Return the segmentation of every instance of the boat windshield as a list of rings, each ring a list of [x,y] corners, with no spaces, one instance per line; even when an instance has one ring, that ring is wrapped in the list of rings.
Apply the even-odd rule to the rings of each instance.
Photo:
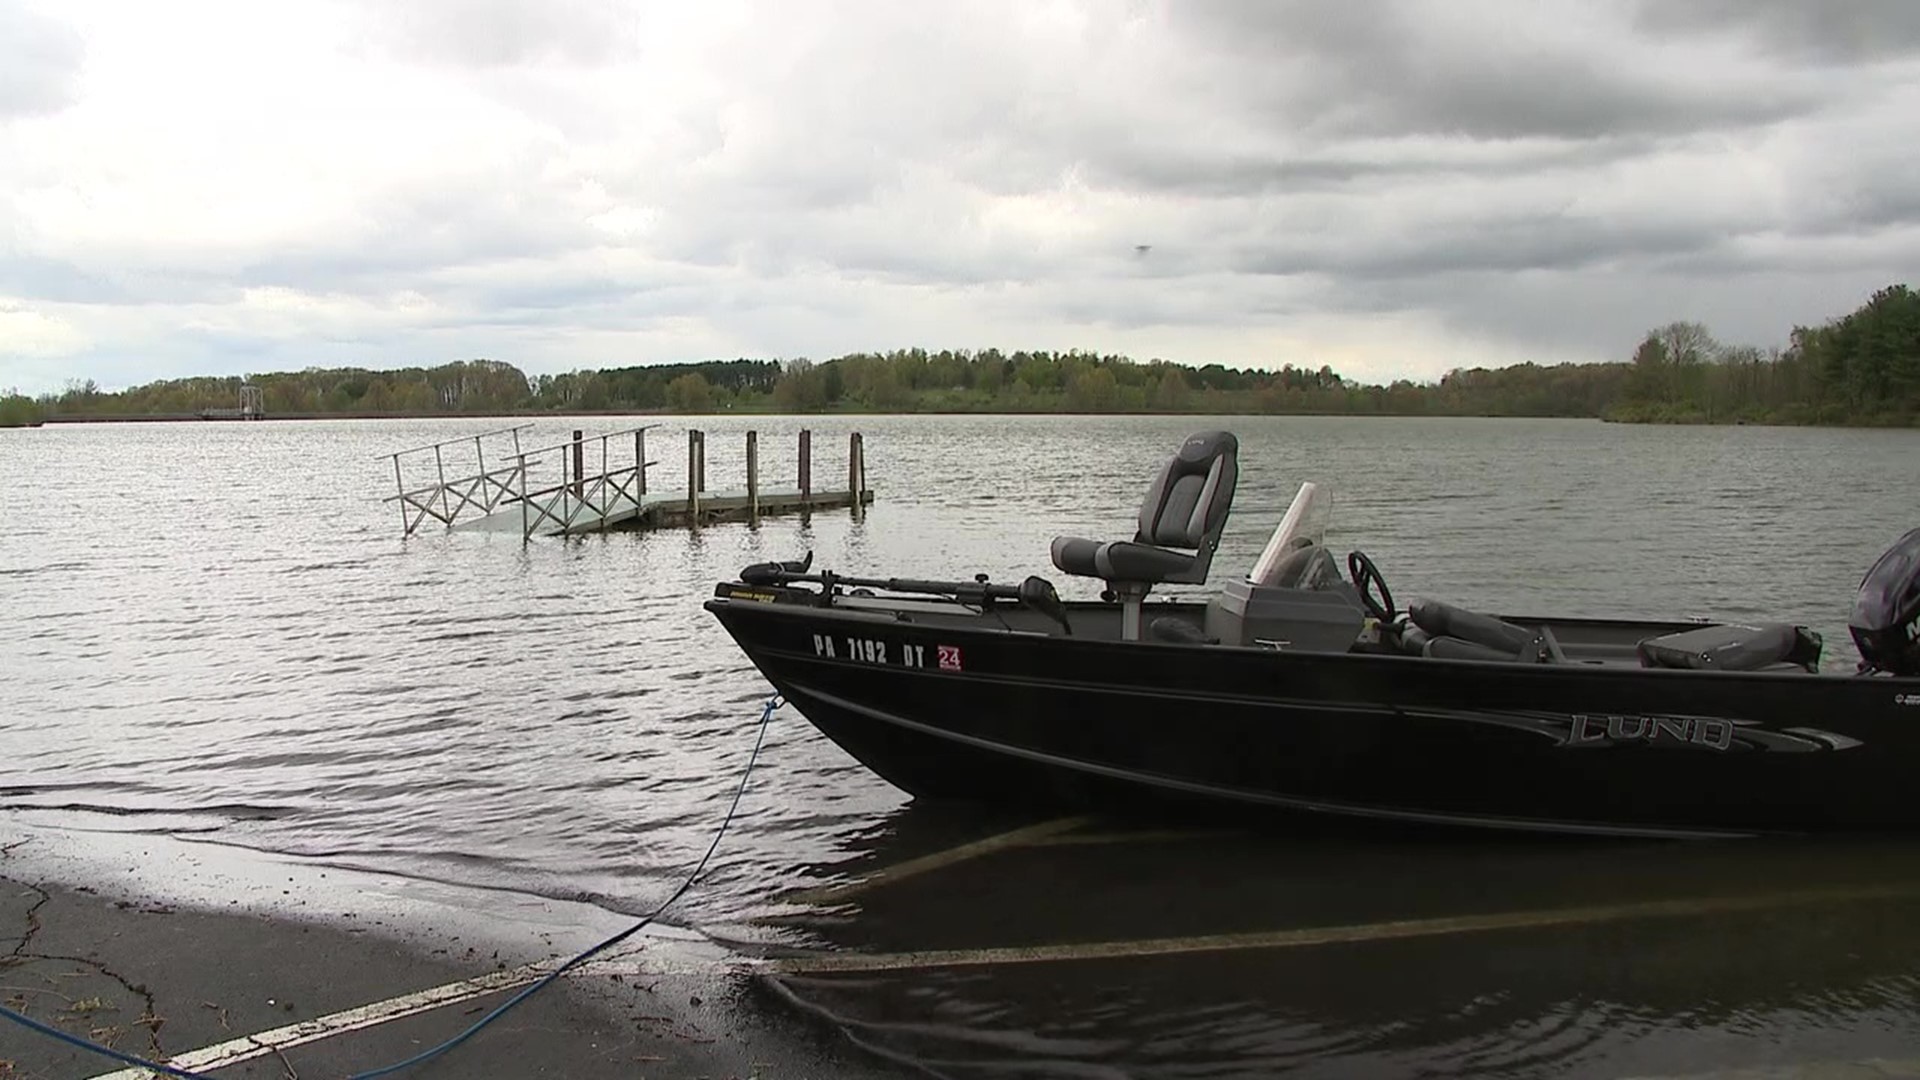
[[[1324,547],[1324,539],[1332,514],[1332,497],[1330,492],[1309,481],[1303,483],[1248,578],[1253,584],[1292,588],[1322,588],[1322,579],[1331,574],[1333,580],[1339,580],[1338,565]]]

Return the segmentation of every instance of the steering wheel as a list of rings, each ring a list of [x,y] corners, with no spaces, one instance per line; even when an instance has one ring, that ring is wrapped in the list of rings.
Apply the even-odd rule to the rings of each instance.
[[[1347,557],[1349,574],[1368,612],[1383,623],[1391,622],[1395,609],[1391,592],[1374,563],[1365,553],[1359,550],[1352,550]],[[1374,596],[1373,587],[1378,589],[1378,599]]]

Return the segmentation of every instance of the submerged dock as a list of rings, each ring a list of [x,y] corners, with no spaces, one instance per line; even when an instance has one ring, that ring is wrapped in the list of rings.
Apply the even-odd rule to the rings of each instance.
[[[391,453],[396,493],[384,501],[398,503],[406,536],[435,520],[451,531],[520,532],[523,537],[579,534],[614,530],[694,527],[726,521],[756,522],[763,516],[843,509],[861,514],[874,497],[867,485],[863,435],[849,433],[845,489],[816,489],[813,484],[812,431],[800,431],[792,486],[768,487],[763,483],[758,432],[745,431],[744,485],[714,490],[707,482],[707,432],[688,429],[685,484],[665,491],[649,483],[648,470],[661,463],[647,457],[647,433],[662,426],[654,424],[589,437],[577,429],[570,440],[530,450],[521,448],[522,425]],[[431,468],[432,480],[408,487],[408,473]],[[494,443],[495,468],[487,468],[488,440]],[[454,457],[453,479],[448,479],[448,457]]]

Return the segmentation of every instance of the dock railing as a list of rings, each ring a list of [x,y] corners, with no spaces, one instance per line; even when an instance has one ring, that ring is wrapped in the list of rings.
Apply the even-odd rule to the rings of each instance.
[[[613,520],[634,516],[641,510],[647,491],[646,468],[657,463],[646,459],[646,432],[662,425],[648,424],[587,438],[577,429],[570,440],[519,454],[519,479],[524,486],[537,481],[546,486],[525,489],[519,498],[523,537],[550,526],[560,532],[576,531],[585,525],[600,529]],[[563,466],[558,483],[532,479],[532,468],[556,451]],[[617,466],[610,444],[617,439],[624,443],[629,436],[633,443],[633,464]],[[598,442],[599,471],[589,477],[586,472],[589,443]],[[571,469],[566,468],[568,450],[571,454]]]
[[[397,494],[383,501],[398,502],[405,536],[410,535],[430,517],[450,527],[467,510],[484,516],[491,513],[503,503],[520,497],[527,462],[520,448],[520,433],[533,425],[522,424],[411,448],[382,456],[392,461]],[[470,443],[476,471],[447,480],[448,450],[458,448],[463,454]],[[416,460],[424,465],[429,454],[436,482],[410,489],[406,485],[405,467]],[[486,439],[511,440],[512,453],[503,455],[510,464],[490,471],[486,467]],[[456,459],[456,469],[465,463]]]

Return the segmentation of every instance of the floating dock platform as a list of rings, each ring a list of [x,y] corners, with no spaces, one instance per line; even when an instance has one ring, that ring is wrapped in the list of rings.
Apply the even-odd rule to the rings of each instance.
[[[529,424],[391,453],[397,493],[384,501],[398,503],[406,536],[433,520],[453,531],[521,532],[522,536],[568,535],[624,529],[695,527],[725,521],[757,522],[763,516],[841,509],[860,515],[874,498],[867,486],[863,436],[855,431],[848,439],[848,487],[816,491],[812,483],[812,432],[800,431],[795,486],[769,490],[761,486],[758,433],[745,432],[745,487],[710,491],[706,479],[706,432],[688,430],[687,483],[676,490],[649,489],[648,469],[660,463],[647,459],[646,434],[662,425],[650,425],[589,437],[576,429],[571,440],[529,451],[520,447],[520,436]],[[510,449],[496,444],[495,459],[506,463],[490,470],[486,466],[488,440],[512,440]],[[408,488],[407,472],[432,467],[433,481]],[[454,479],[447,479],[449,454],[458,454]],[[474,472],[461,470],[470,450]],[[598,471],[589,472],[587,463],[597,457]],[[623,460],[630,442],[632,461]]]

